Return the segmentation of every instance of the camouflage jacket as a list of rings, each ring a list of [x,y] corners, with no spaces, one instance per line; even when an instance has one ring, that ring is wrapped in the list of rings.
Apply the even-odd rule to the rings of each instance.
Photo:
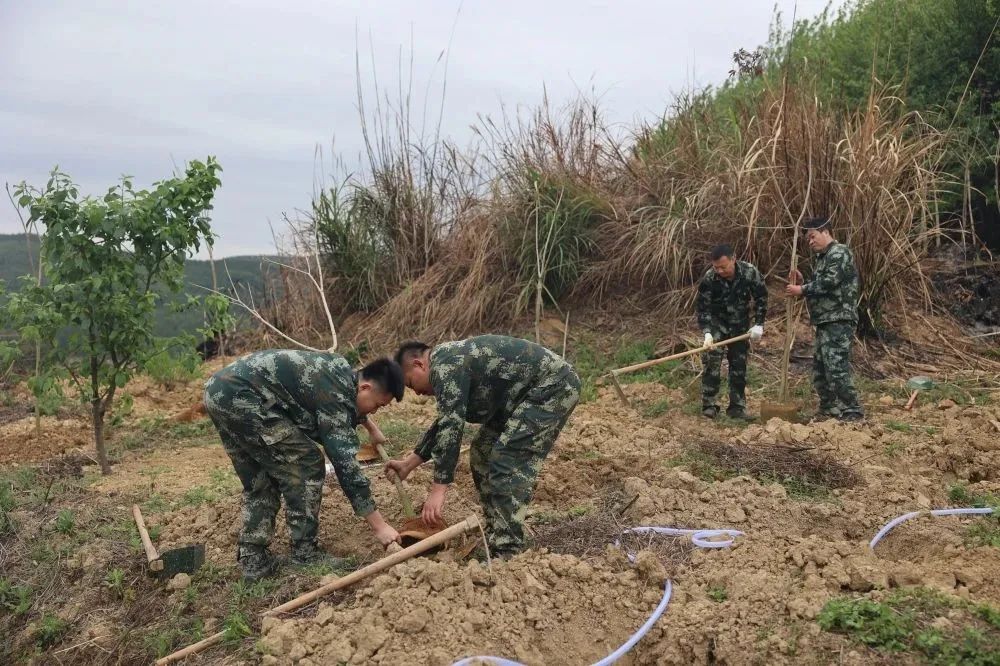
[[[748,262],[737,261],[733,278],[729,280],[719,277],[711,267],[705,274],[699,285],[696,304],[698,324],[702,330],[716,334],[727,334],[740,335],[750,329],[750,299],[754,300],[754,324],[763,326],[766,317],[768,294],[762,275],[757,268]]]
[[[436,345],[431,352],[430,381],[436,397],[438,416],[414,451],[424,460],[434,459],[434,482],[445,484],[453,482],[465,423],[489,424],[499,429],[531,389],[546,379],[572,372],[572,366],[558,355],[539,345],[525,340],[505,336],[485,335]]]
[[[817,258],[811,280],[803,285],[803,294],[806,299],[812,325],[819,325],[836,322],[844,322],[856,325],[858,321],[857,308],[859,300],[859,278],[853,254],[847,246],[834,241]]]
[[[216,373],[215,380],[252,389],[261,399],[261,416],[265,426],[260,438],[269,444],[277,444],[288,436],[292,427],[296,427],[313,440],[321,444],[331,462],[340,485],[357,515],[365,516],[375,509],[368,478],[364,475],[355,457],[359,447],[356,427],[367,418],[359,417],[356,410],[357,376],[345,359],[337,354],[291,350],[267,350],[247,355]]]

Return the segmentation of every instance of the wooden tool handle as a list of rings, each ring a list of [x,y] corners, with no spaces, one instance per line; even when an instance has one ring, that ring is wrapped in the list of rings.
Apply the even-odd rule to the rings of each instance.
[[[132,507],[132,512],[148,562],[150,569],[154,571],[161,571],[163,568],[163,564],[159,557],[157,550],[152,543],[143,519],[139,506],[134,504]]]
[[[397,491],[403,509],[404,515],[408,518],[412,518],[416,517],[410,496],[406,491],[402,481],[395,473],[392,473],[392,479]],[[374,445],[383,462],[387,463],[390,459],[381,441],[375,441]]]
[[[710,345],[692,349],[665,357],[648,361],[618,369],[612,371],[612,375],[616,376],[622,374],[640,370],[667,362],[710,350],[717,347],[721,347],[750,338],[750,332],[744,334],[717,342]]]
[[[293,599],[265,613],[264,616],[271,616],[296,610],[332,592],[349,586],[444,543],[453,538],[478,527],[480,523],[476,516],[470,515],[465,520],[393,554],[387,556],[361,569],[314,590]],[[225,631],[221,631],[199,642],[168,655],[156,661],[156,666],[163,666],[188,657],[223,641],[225,637]]]
[[[905,410],[910,411],[914,404],[918,394],[919,390],[913,390],[907,403],[906,402]]]

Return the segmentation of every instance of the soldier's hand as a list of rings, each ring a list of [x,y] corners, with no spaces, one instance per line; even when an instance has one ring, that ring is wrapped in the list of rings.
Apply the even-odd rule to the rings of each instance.
[[[421,518],[425,524],[432,527],[442,525],[443,523],[443,510],[447,485],[434,483],[424,503],[422,510]]]
[[[714,340],[711,333],[706,332],[704,336],[703,347],[707,347],[711,346]]]
[[[764,331],[763,326],[759,325],[754,325],[749,331],[751,341],[752,340],[759,340],[762,336]]]
[[[800,285],[794,284],[790,284],[786,286],[785,294],[789,296],[801,296],[803,292],[803,287]]]
[[[386,547],[393,543],[400,543],[400,536],[397,530],[390,525],[386,524],[375,531],[375,535],[380,544],[384,547]]]
[[[796,269],[797,270],[790,271],[788,280],[789,284],[796,285],[801,284],[802,280],[802,275],[800,271]]]
[[[391,460],[386,463],[385,474],[390,481],[394,481],[397,476],[400,481],[405,480],[413,469],[420,465],[420,458],[413,454],[403,459]],[[416,457],[415,464],[413,458]]]

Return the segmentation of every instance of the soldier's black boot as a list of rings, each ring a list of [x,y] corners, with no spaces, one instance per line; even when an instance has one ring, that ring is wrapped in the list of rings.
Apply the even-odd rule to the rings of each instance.
[[[331,555],[322,550],[315,541],[304,541],[293,544],[291,563],[295,566],[324,565],[334,570],[346,570],[353,569],[355,565],[352,559],[344,558],[339,558]]]
[[[275,575],[280,567],[280,561],[272,555],[266,546],[250,545],[239,545],[237,552],[237,559],[242,569],[242,579],[251,582]]]
[[[702,412],[703,416],[710,419],[715,419],[718,414],[719,410],[717,406],[710,405],[703,407]]]

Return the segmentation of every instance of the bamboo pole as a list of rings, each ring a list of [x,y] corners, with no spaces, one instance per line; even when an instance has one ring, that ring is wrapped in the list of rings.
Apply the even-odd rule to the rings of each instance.
[[[416,514],[413,508],[411,499],[398,475],[392,473],[392,479],[395,486],[406,518],[415,518]],[[375,441],[374,444],[379,455],[384,463],[388,463],[390,459],[381,441]]]
[[[461,522],[393,554],[387,556],[365,567],[310,592],[306,593],[264,613],[264,617],[290,612],[307,605],[320,598],[333,592],[351,585],[442,544],[464,533],[478,528],[480,523],[476,515],[471,515]],[[226,631],[221,631],[203,640],[168,655],[156,661],[156,666],[164,666],[198,653],[223,641]]]

